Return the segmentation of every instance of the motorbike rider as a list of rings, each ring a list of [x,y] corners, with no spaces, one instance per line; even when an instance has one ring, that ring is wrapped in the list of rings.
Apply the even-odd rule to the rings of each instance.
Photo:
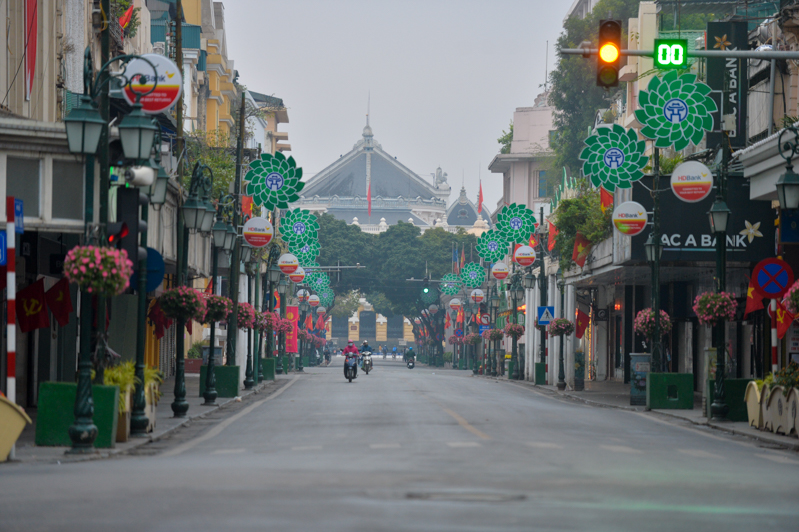
[[[329,346],[326,345],[323,352],[324,359],[327,365],[328,363],[329,365],[331,358],[331,354]]]
[[[347,345],[344,349],[342,353],[345,357],[344,374],[346,378],[347,364],[347,360],[351,357],[355,357],[356,361],[359,357],[359,352],[358,348],[354,346],[354,342],[350,340]],[[355,375],[357,378],[357,362],[354,367]]]
[[[409,347],[407,351],[403,354],[403,359],[406,364],[409,360],[413,360],[415,358],[414,353],[412,347]]]

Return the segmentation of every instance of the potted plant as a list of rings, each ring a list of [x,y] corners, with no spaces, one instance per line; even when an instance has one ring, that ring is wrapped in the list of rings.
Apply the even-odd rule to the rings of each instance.
[[[459,345],[463,345],[463,337],[455,335],[451,335],[448,339],[448,343],[455,346]]]
[[[704,292],[696,297],[694,301],[693,309],[698,318],[699,322],[704,325],[714,325],[721,319],[728,321],[734,320],[737,307],[737,303],[731,294],[724,292],[717,293],[713,292]]]
[[[223,321],[227,319],[233,308],[233,304],[232,300],[226,297],[217,295],[204,295],[205,300],[206,312],[204,322],[210,324]]]
[[[524,333],[525,328],[521,325],[512,323],[508,323],[504,328],[504,334],[513,338],[519,339]]]
[[[110,247],[105,247],[88,245],[86,246],[77,246],[68,252],[64,261],[64,275],[70,282],[78,284],[80,288],[94,295],[110,297],[118,295],[129,287],[129,281],[133,271],[133,264],[127,256],[126,251]]]
[[[574,323],[566,318],[556,318],[550,322],[548,329],[548,333],[552,336],[569,336],[574,333],[575,329]]]
[[[655,314],[653,308],[647,308],[638,312],[634,321],[634,326],[635,332],[646,337],[650,345],[654,339],[655,331]],[[664,311],[660,309],[660,330],[661,336],[667,335],[672,330],[672,323],[669,315]]]
[[[796,428],[795,421],[798,405],[795,403],[796,399],[796,387],[799,386],[799,365],[792,362],[785,367],[779,370],[774,376],[774,392],[770,398],[769,407],[771,418],[773,420],[772,431],[776,433],[780,432],[788,435]],[[771,403],[776,403],[776,411],[771,412]],[[778,388],[782,392],[781,397],[776,397]]]
[[[160,306],[164,314],[167,318],[186,321],[192,320],[203,322],[206,320],[206,310],[205,299],[199,291],[193,288],[181,286],[167,290],[160,296],[159,301]]]
[[[489,341],[498,341],[504,339],[504,334],[502,329],[492,328],[493,329],[488,329],[483,332],[483,338]]]
[[[200,341],[192,344],[192,345],[188,351],[184,363],[184,369],[185,373],[198,374],[200,373],[202,365],[202,353],[203,347],[208,344],[202,341]]]
[[[463,343],[467,345],[478,345],[482,340],[481,336],[476,333],[468,333],[463,339]]]
[[[255,324],[255,316],[256,312],[253,306],[250,303],[242,302],[238,304],[238,311],[236,316],[239,329],[252,329]]]
[[[116,442],[124,442],[128,441],[130,434],[130,420],[132,408],[132,395],[139,380],[135,377],[135,365],[133,361],[128,361],[117,365],[105,368],[103,375],[103,380],[105,385],[110,386],[114,385],[120,388],[118,407],[119,414],[118,419],[116,437]]]

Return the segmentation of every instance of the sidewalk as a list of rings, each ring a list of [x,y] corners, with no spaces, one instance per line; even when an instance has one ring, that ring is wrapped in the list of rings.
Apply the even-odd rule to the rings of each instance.
[[[578,400],[591,405],[644,412],[646,408],[642,406],[630,406],[629,384],[616,381],[585,381],[585,391],[578,392],[568,389],[560,393],[554,385],[538,385],[525,381],[508,381],[518,384],[526,385],[553,396],[563,396]],[[702,414],[701,399],[695,401],[693,410],[667,410],[659,409],[650,411],[657,414],[680,420],[687,421],[695,425],[703,425],[718,430],[759,440],[764,442],[799,451],[799,440],[796,435],[786,436],[759,430],[751,426],[746,422],[714,421],[707,418]]]
[[[156,429],[145,437],[131,437],[127,442],[117,443],[115,448],[98,449],[96,453],[88,455],[72,455],[64,454],[70,447],[48,447],[35,445],[36,409],[27,409],[26,411],[34,423],[27,426],[16,443],[15,460],[6,463],[28,463],[35,462],[56,463],[82,461],[98,459],[124,453],[158,439],[190,421],[204,416],[234,402],[237,398],[217,398],[217,406],[203,406],[204,399],[199,396],[199,374],[186,374],[186,400],[189,405],[187,416],[183,418],[174,418],[171,407],[174,397],[174,378],[166,379],[161,387],[163,394],[157,406]],[[270,394],[285,385],[294,375],[277,375],[275,381],[264,381],[252,390],[240,390],[240,399],[256,393]]]

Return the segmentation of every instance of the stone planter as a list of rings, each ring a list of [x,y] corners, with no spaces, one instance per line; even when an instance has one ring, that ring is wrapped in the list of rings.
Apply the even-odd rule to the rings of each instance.
[[[72,442],[69,437],[68,430],[74,421],[74,410],[77,388],[77,384],[61,382],[42,382],[39,391],[39,399],[35,441],[36,445],[47,446],[71,446]],[[119,409],[119,386],[110,386],[92,385],[92,394],[94,405],[94,412],[93,421],[99,432],[93,445],[97,448],[109,448],[115,446]]]
[[[13,403],[4,396],[0,396],[0,427],[4,427],[0,432],[0,462],[6,461],[11,450],[26,425],[32,423],[31,420],[22,408]]]
[[[748,419],[749,425],[758,429],[763,429],[763,414],[761,406],[761,393],[754,381],[750,381],[746,389],[744,398],[746,405]]]
[[[187,374],[200,374],[200,369],[203,364],[203,360],[198,358],[199,359],[184,359],[184,372]]]
[[[790,434],[792,432],[798,436],[799,436],[799,389],[794,387],[790,391],[787,400],[787,407],[789,419],[789,425],[786,434]]]
[[[130,420],[132,408],[132,395],[131,390],[127,390],[120,395],[120,403],[122,403],[124,397],[125,410],[119,413],[118,418],[116,437],[116,442],[127,442],[130,436]]]
[[[649,409],[693,409],[693,375],[682,373],[649,373],[646,384],[646,404]]]
[[[784,387],[776,385],[770,388],[765,411],[764,424],[767,430],[771,430],[774,433],[785,434],[789,434],[794,420],[790,418],[787,399],[784,394]]]

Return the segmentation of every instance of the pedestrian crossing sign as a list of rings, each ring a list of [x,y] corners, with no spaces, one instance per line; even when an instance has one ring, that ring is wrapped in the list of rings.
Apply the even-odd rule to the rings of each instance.
[[[549,325],[554,318],[554,306],[538,306],[537,309],[537,313],[538,325]]]

